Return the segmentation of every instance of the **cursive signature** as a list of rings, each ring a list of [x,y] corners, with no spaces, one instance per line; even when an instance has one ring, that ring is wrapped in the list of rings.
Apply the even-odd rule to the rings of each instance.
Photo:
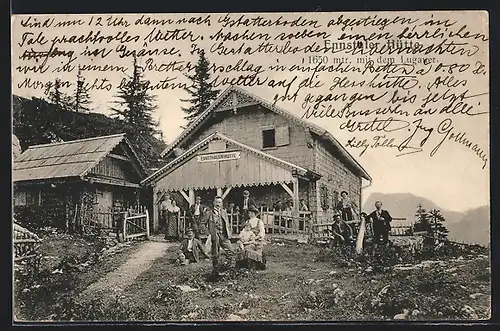
[[[467,136],[465,132],[455,132],[452,119],[448,118],[440,123],[437,128],[436,132],[442,136],[442,137],[438,144],[434,147],[430,153],[431,157],[435,155],[445,141],[453,141],[466,147],[475,153],[478,158],[483,161],[482,169],[485,168],[488,161],[488,158],[485,151],[479,147],[477,143],[472,142]]]
[[[395,142],[395,137],[389,137],[385,135],[377,135],[372,137],[372,141],[368,141],[368,139],[358,140],[355,136],[347,141],[347,147],[354,148],[361,148],[360,156],[364,155],[368,149],[379,148],[388,148],[397,149],[399,153],[395,155],[397,157],[421,152],[424,150],[420,147],[411,146],[407,145],[402,148],[401,143]]]

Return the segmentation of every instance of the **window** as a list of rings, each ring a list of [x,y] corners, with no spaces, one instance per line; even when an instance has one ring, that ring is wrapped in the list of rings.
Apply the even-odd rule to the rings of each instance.
[[[40,191],[27,191],[26,194],[26,203],[28,206],[32,206],[39,205],[40,195]]]
[[[262,131],[262,136],[263,142],[262,147],[265,148],[276,147],[275,134],[275,130],[274,128],[272,129],[266,129]]]
[[[41,196],[41,192],[38,190],[34,191],[20,191],[14,192],[14,206],[36,206],[40,205]]]
[[[14,191],[14,206],[25,206],[26,204],[26,192],[24,191]]]
[[[323,210],[327,210],[330,208],[329,203],[329,191],[327,186],[323,184],[322,184],[320,188],[320,195],[321,203],[321,207]]]

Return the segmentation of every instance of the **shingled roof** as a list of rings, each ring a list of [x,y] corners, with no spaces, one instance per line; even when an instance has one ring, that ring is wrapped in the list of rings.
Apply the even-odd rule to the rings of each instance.
[[[119,144],[123,141],[131,147],[124,133],[118,134],[63,142],[31,146],[16,159],[13,166],[13,182],[75,177],[83,177],[95,166],[103,159]],[[136,155],[134,155],[142,169],[144,169],[140,163]]]

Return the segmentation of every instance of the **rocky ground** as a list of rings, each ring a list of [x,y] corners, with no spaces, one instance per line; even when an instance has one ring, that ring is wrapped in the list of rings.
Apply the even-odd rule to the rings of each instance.
[[[124,283],[118,294],[112,291],[97,294],[91,303],[79,303],[73,299],[100,280],[139,256],[148,243],[133,244],[129,246],[114,245],[116,254],[105,254],[110,248],[98,249],[96,262],[86,267],[67,268],[62,274],[52,272],[61,268],[60,262],[50,264],[46,280],[65,275],[64,285],[55,281],[35,282],[39,289],[17,289],[17,315],[29,319],[70,320],[144,320],[167,321],[305,321],[374,320],[455,320],[488,319],[490,315],[490,265],[488,256],[476,252],[439,260],[421,260],[406,264],[399,261],[382,261],[379,268],[372,259],[356,261],[335,251],[307,244],[277,239],[267,245],[268,268],[262,271],[234,270],[216,280],[209,278],[211,263],[207,260],[186,267],[175,264],[176,245],[165,243],[154,243],[163,246],[159,255],[135,267],[132,279]],[[29,302],[41,299],[48,304],[46,309],[38,310]],[[83,243],[72,240],[74,246],[85,251]],[[58,284],[48,294],[47,284]],[[86,261],[75,261],[73,265],[80,266]],[[93,254],[80,253],[84,256]]]

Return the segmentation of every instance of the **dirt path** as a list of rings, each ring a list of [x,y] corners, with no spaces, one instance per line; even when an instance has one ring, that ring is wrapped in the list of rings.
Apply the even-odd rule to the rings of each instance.
[[[112,298],[121,294],[126,287],[132,284],[137,277],[143,272],[149,269],[154,260],[164,255],[166,250],[173,245],[172,243],[153,241],[149,241],[142,244],[141,248],[128,258],[128,260],[115,270],[107,274],[101,279],[87,287],[79,296],[81,300],[86,301],[95,297],[98,295],[104,298]]]

